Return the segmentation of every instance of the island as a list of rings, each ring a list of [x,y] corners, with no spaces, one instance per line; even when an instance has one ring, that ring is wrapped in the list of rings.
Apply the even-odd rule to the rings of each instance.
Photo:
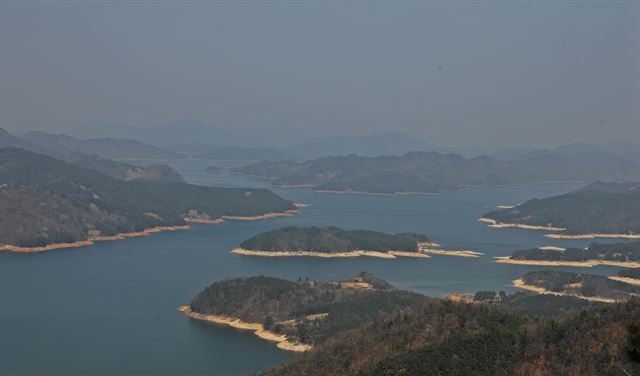
[[[599,243],[592,243],[588,246],[584,248],[563,248],[551,246],[514,251],[511,256],[502,257],[495,257],[496,262],[505,264],[526,265],[555,266],[592,267],[598,265],[606,265],[631,268],[640,267],[640,241],[635,242],[603,244]]]
[[[179,306],[178,310],[190,318],[252,331],[260,338],[275,342],[280,349],[294,351],[308,351],[311,347],[321,343],[337,333],[359,327],[362,323],[401,307],[406,307],[429,299],[419,294],[397,289],[384,280],[366,272],[362,272],[352,277],[336,281],[314,281],[307,278],[294,281],[264,276],[226,279],[212,284],[193,298],[188,306]]]
[[[233,249],[233,253],[244,255],[273,257],[300,256],[331,257],[351,257],[366,256],[392,259],[398,257],[410,257],[429,258],[427,254],[421,251],[421,247],[429,245],[429,240],[425,235],[413,233],[388,234],[374,231],[362,230],[346,230],[335,227],[294,227],[290,226],[258,234],[242,242],[239,248]]]
[[[573,296],[578,298],[597,302],[608,303],[624,302],[634,297],[640,296],[640,286],[636,286],[611,279],[605,276],[568,272],[553,270],[546,270],[527,273],[521,278],[513,281],[513,285],[519,288],[542,294],[547,294],[563,296]]]
[[[178,181],[159,182],[138,179],[130,180],[117,179],[101,172],[44,155],[17,148],[0,148],[0,234],[0,250],[19,252],[33,252],[87,246],[96,241],[115,240],[138,236],[146,236],[161,231],[189,229],[189,223],[220,223],[225,220],[238,220],[243,221],[295,215],[299,209],[295,204],[266,189],[224,188],[199,186]]]
[[[468,159],[456,154],[414,151],[401,155],[391,155],[371,157],[354,155],[334,156],[300,162],[292,161],[267,161],[255,163],[230,170],[234,173],[259,177],[267,180],[276,186],[288,188],[308,187],[318,192],[335,193],[390,195],[407,194],[432,194],[468,186],[486,186],[549,181],[590,181],[594,179],[621,180],[637,179],[638,163],[603,153],[578,153],[574,154],[554,153],[511,161],[503,161],[484,156]]]
[[[485,214],[480,220],[489,223],[490,227],[499,228],[515,227],[536,230],[544,230],[553,232],[544,236],[551,238],[568,239],[614,238],[640,239],[640,183],[629,182],[625,183],[611,183],[595,182],[583,188],[563,195],[541,199],[533,199],[515,207],[492,211]]]

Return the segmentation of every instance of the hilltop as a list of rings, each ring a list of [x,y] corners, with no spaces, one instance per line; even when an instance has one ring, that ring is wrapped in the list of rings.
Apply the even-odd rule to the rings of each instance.
[[[565,230],[551,236],[556,237],[576,237],[582,235],[594,237],[610,235],[626,235],[631,236],[640,234],[640,183],[609,183],[597,182],[580,189],[563,195],[541,199],[533,199],[512,208],[492,211],[482,216],[494,221],[498,224],[509,224],[535,226],[552,227]]]
[[[428,238],[421,234],[409,233],[387,234],[379,232],[364,230],[345,230],[335,227],[285,227],[256,235],[242,242],[239,249],[234,250],[235,253],[252,255],[295,256],[323,256],[348,257],[364,255],[393,258],[397,256],[418,256],[429,257],[421,252],[420,245],[428,242]]]
[[[136,180],[122,181],[95,171],[46,156],[20,149],[0,149],[0,184],[3,190],[1,199],[3,230],[0,234],[0,244],[23,247],[40,247],[62,242],[69,243],[125,233],[140,232],[150,228],[161,227],[184,226],[187,220],[220,220],[228,217],[241,219],[279,214],[284,215],[296,209],[294,205],[266,189],[220,188],[200,186],[176,182],[162,183]]]

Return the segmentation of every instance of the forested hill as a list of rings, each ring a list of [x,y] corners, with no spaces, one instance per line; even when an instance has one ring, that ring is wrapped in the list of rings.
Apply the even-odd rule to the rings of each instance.
[[[565,228],[567,234],[608,233],[631,233],[636,234],[640,233],[640,183],[629,183],[625,184],[597,182],[584,188],[563,195],[541,199],[533,199],[513,208],[493,211],[486,213],[484,217],[493,219],[502,223],[512,223],[543,226],[551,226]]]
[[[224,215],[241,216],[250,216],[295,209],[294,205],[266,189],[239,189],[206,187],[180,183],[163,183],[140,181],[122,181],[89,169],[71,164],[43,155],[20,149],[6,148],[0,150],[0,204],[1,220],[0,245],[40,246],[61,242],[70,242],[87,239],[90,234],[113,235],[122,232],[140,231],[148,227],[182,225],[186,216],[195,211],[200,215],[210,218],[218,218]]]
[[[256,235],[240,244],[243,249],[263,251],[301,251],[330,253],[334,252],[363,251],[400,251],[417,252],[419,243],[429,241],[425,235],[410,233],[387,234],[379,232],[364,230],[346,230],[335,227],[285,227]]]
[[[403,193],[431,193],[472,185],[496,185],[542,181],[585,181],[604,180],[608,181],[637,179],[637,172],[640,165],[636,162],[604,153],[591,152],[587,153],[543,155],[515,161],[502,161],[483,156],[471,159],[467,159],[455,154],[442,154],[435,152],[412,152],[399,156],[362,157],[354,155],[324,158],[302,162],[260,162],[232,170],[237,173],[262,177],[268,179],[275,185],[288,186],[306,186],[325,191],[380,193],[386,194]]]
[[[612,243],[607,244],[597,243],[592,243],[588,246],[584,248],[568,248],[562,251],[536,248],[524,250],[518,250],[513,252],[510,258],[516,260],[562,261],[573,261],[578,262],[592,260],[602,260],[626,262],[627,261],[640,261],[640,240],[634,242]]]
[[[191,310],[196,313],[218,315],[237,318],[247,322],[262,323],[265,328],[277,333],[286,334],[290,339],[307,344],[317,344],[342,331],[351,329],[384,313],[428,299],[421,295],[396,289],[383,280],[376,277],[369,273],[363,272],[351,278],[340,281],[311,281],[307,279],[301,279],[296,282],[270,277],[257,277],[226,279],[213,284],[194,297],[190,304]]]
[[[91,169],[121,180],[141,180],[161,182],[176,182],[187,183],[184,179],[176,170],[169,166],[164,164],[154,164],[143,166],[137,166],[117,161],[101,158],[95,155],[78,153],[74,153],[60,159],[73,164]]]
[[[550,270],[530,272],[522,276],[522,280],[525,284],[541,288],[550,292],[573,296],[579,296],[587,298],[606,299],[618,301],[624,301],[629,300],[632,296],[640,297],[640,286],[637,286],[610,279],[606,276]]]
[[[299,355],[290,362],[265,373],[270,376],[322,376],[326,375],[343,376],[357,375],[362,376],[465,375],[494,375],[498,376],[527,375],[558,375],[611,376],[640,374],[640,299],[633,299],[626,303],[614,304],[551,320],[542,320],[509,314],[482,305],[430,300],[383,315],[356,329],[340,333],[309,352]]]

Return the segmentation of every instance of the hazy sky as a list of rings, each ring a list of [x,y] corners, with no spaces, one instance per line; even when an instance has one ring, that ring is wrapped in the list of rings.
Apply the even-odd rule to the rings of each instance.
[[[396,129],[440,145],[480,144],[537,146],[576,142],[640,141],[640,1],[459,2],[360,2],[314,1],[174,3],[168,2],[97,2],[86,5],[76,2],[0,2],[0,124],[12,131],[42,130],[73,133],[83,136],[109,134],[109,127],[151,127],[179,118],[199,119],[220,128],[272,127],[310,135],[361,134]]]

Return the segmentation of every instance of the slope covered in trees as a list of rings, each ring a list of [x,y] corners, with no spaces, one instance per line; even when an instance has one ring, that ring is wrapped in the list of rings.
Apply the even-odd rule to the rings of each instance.
[[[626,242],[606,244],[598,243],[592,243],[588,246],[584,248],[568,248],[563,251],[541,248],[536,248],[524,250],[518,250],[513,252],[510,258],[514,260],[530,260],[553,261],[577,261],[575,262],[594,260],[604,260],[625,262],[628,261],[640,261],[640,240],[633,242]]]
[[[377,251],[382,252],[392,250],[398,251],[417,252],[419,243],[428,242],[428,238],[424,235],[411,233],[387,234],[379,232],[364,230],[346,230],[335,227],[285,227],[256,235],[240,244],[243,249],[263,251],[301,251],[331,253],[336,252],[345,252],[358,250],[365,251]]]
[[[215,188],[179,183],[162,183],[142,181],[121,181],[98,172],[25,150],[8,148],[0,150],[0,184],[6,189],[0,197],[0,207],[16,209],[2,213],[5,217],[0,235],[0,245],[13,245],[27,247],[48,245],[53,243],[86,240],[92,235],[113,235],[124,232],[141,231],[150,227],[183,225],[187,216],[194,212],[212,218],[219,218],[223,216],[253,216],[296,209],[294,205],[265,189]],[[58,222],[54,227],[44,224]]]
[[[191,311],[196,313],[236,318],[249,323],[262,323],[266,329],[279,334],[286,334],[291,340],[307,344],[318,344],[339,332],[357,327],[385,312],[390,312],[396,308],[413,304],[426,299],[424,296],[406,291],[398,290],[384,281],[368,273],[364,272],[343,281],[319,281],[300,280],[296,282],[270,277],[256,277],[227,279],[215,283],[205,289],[192,299],[190,306]]]
[[[381,316],[356,329],[340,333],[311,351],[298,356],[289,363],[264,373],[271,376],[305,375],[309,376],[322,375],[461,375],[634,375],[640,373],[640,331],[637,326],[640,315],[640,300],[634,299],[626,303],[609,305],[604,307],[550,320],[544,320],[505,313],[485,305],[457,303],[447,301],[429,300]]]
[[[566,228],[564,233],[571,234],[640,234],[640,184],[623,184],[598,182],[584,188],[563,195],[541,199],[533,199],[513,208],[492,211],[483,215],[500,223],[507,223]]]

